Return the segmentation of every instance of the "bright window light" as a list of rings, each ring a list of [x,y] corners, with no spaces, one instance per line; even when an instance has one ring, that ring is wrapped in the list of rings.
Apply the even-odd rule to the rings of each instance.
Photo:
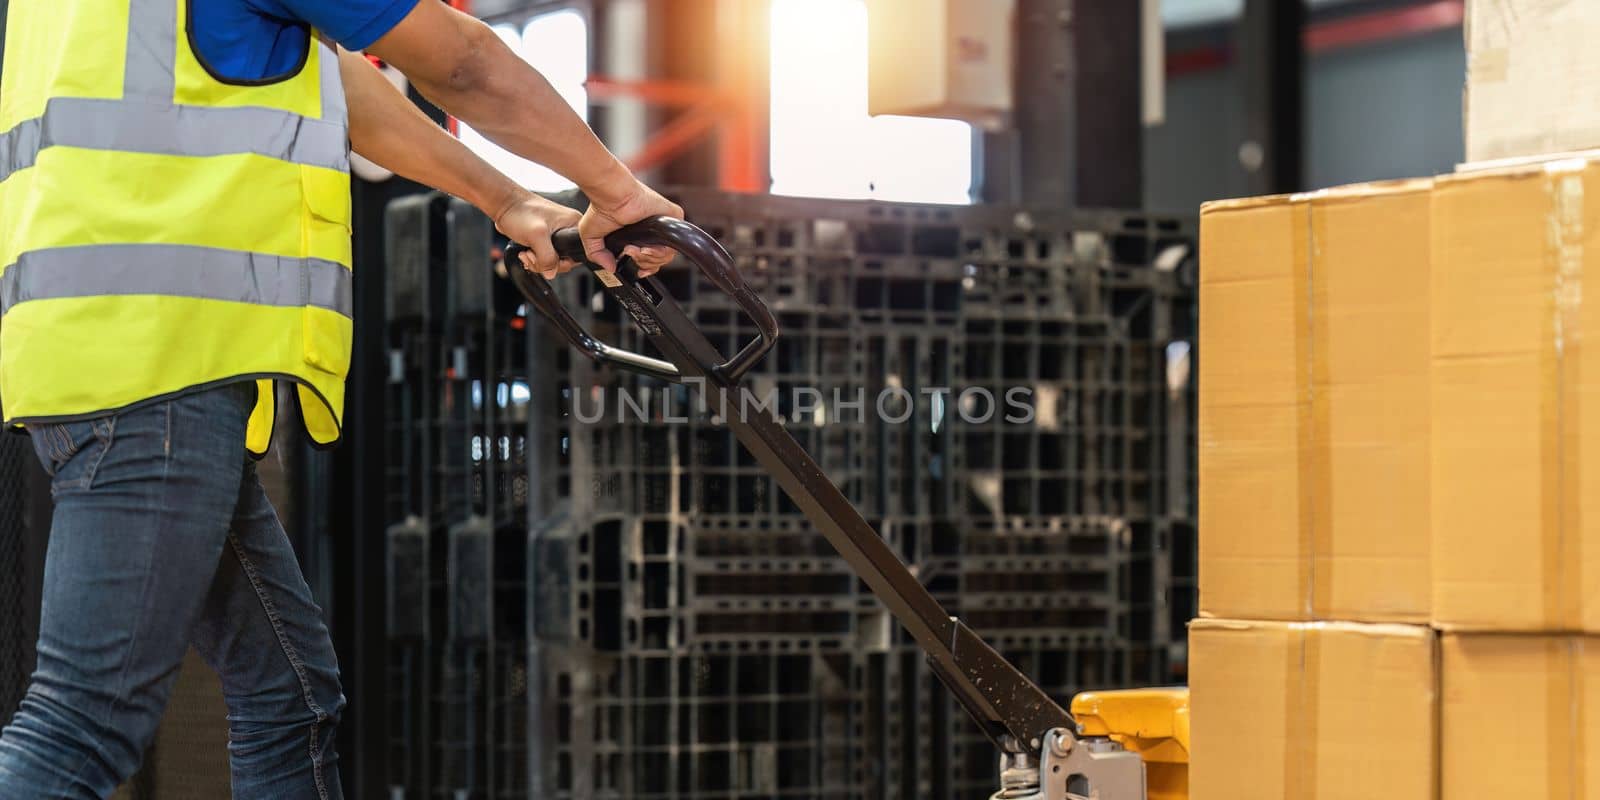
[[[512,25],[498,25],[493,30],[520,56],[544,75],[573,109],[587,121],[588,99],[584,85],[588,78],[588,34],[586,21],[578,12],[567,10],[534,17],[519,31]],[[502,172],[528,189],[544,192],[556,192],[574,188],[574,184],[548,168],[517,156],[491,142],[463,123],[459,128],[460,138],[470,148]]]
[[[832,198],[970,204],[973,174],[971,126],[960,121],[891,116],[870,117],[867,112],[868,82],[867,12],[864,0],[775,0],[772,7],[771,167],[774,194]]]

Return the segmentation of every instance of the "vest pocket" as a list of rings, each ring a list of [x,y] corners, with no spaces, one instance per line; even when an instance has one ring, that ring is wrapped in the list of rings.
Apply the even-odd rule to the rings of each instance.
[[[348,176],[333,170],[301,165],[300,169],[305,211],[305,250],[308,257],[349,264],[351,213],[351,200]],[[306,363],[324,372],[343,377],[347,375],[352,341],[352,322],[348,317],[326,308],[307,306],[302,309],[303,357]]]
[[[330,310],[309,306],[302,309],[303,339],[303,359],[309,364],[323,371],[343,377],[348,371],[353,335],[353,325],[349,318]]]
[[[304,201],[311,223],[338,226],[348,235],[351,230],[352,208],[350,181],[347,174],[330,169],[300,165],[301,181]]]

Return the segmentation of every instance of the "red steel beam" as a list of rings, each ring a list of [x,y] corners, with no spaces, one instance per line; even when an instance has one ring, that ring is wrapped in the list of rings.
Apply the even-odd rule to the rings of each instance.
[[[708,84],[667,80],[622,80],[593,75],[585,83],[591,102],[602,103],[627,99],[641,101],[655,106],[685,108],[684,112],[653,134],[638,153],[625,160],[636,173],[662,166],[702,138],[715,132],[719,141],[718,154],[719,185],[726,191],[745,192],[763,191],[770,182],[759,165],[763,150],[759,139],[763,132],[762,109],[742,100],[740,92],[723,90]]]
[[[1166,75],[1170,78],[1183,76],[1220,69],[1230,64],[1233,58],[1232,49],[1225,47],[1204,47],[1172,52],[1166,56]]]
[[[640,150],[624,160],[630,170],[636,173],[648,171],[664,165],[712,131],[726,113],[718,104],[707,103],[689,109],[655,131]]]
[[[721,143],[718,154],[722,188],[735,191],[761,191],[768,181],[758,162],[762,160],[764,148],[758,139],[764,132],[763,109],[754,107],[737,93],[712,84],[669,80],[624,80],[591,75],[584,84],[590,103],[605,103],[620,100],[638,100],[650,105],[683,109],[681,114],[653,133],[639,152],[624,160],[634,172],[643,172],[662,166],[704,137],[716,132]],[[454,8],[470,14],[472,0],[446,0]],[[459,122],[453,117],[447,117],[447,126],[452,134],[459,135]],[[756,78],[736,69],[732,72],[745,84]],[[765,23],[765,14],[759,14],[749,18]]]
[[[1389,41],[1419,36],[1460,27],[1464,19],[1464,0],[1431,0],[1411,7],[1376,12],[1309,25],[1303,35],[1307,52],[1316,55]],[[1167,58],[1167,77],[1177,77],[1217,69],[1232,63],[1234,55],[1230,47],[1221,46],[1198,48],[1170,53]]]
[[[1313,54],[1423,35],[1461,26],[1464,19],[1464,5],[1462,0],[1434,0],[1429,2],[1407,8],[1376,12],[1310,25],[1305,34],[1306,51]]]
[[[731,103],[717,130],[717,180],[720,190],[738,193],[764,192],[770,189],[768,108],[771,67],[770,3],[733,0],[717,5],[715,37],[725,45],[716,49],[713,59],[715,82],[731,94]]]
[[[741,108],[737,111],[724,117],[719,129],[719,186],[723,191],[737,193],[756,193],[768,191],[771,181],[763,162],[766,149],[762,137],[765,133],[765,120],[761,119],[757,110]]]

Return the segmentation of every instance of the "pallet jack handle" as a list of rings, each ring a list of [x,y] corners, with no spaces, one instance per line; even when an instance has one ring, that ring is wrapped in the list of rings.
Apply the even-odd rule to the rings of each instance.
[[[613,232],[606,239],[607,248],[619,253],[628,245],[672,247],[693,262],[707,279],[732,298],[756,324],[760,336],[713,370],[737,382],[775,346],[780,334],[776,318],[739,275],[730,256],[717,240],[691,223],[663,216],[648,219]],[[661,360],[608,346],[588,333],[569,313],[548,280],[521,269],[517,261],[525,247],[514,244],[507,251],[505,262],[513,283],[536,308],[549,319],[568,342],[595,361],[673,382],[682,382],[682,373],[676,366]],[[552,242],[559,257],[585,265],[609,291],[640,283],[635,266],[627,258],[619,262],[617,275],[589,261],[578,229],[568,228],[553,233]],[[652,277],[643,280],[659,295],[666,289]],[[628,303],[632,292],[613,293],[620,302]]]
[[[656,277],[640,279],[630,259],[621,259],[615,275],[588,261],[575,230],[560,230],[552,236],[559,255],[586,265],[666,360],[615,349],[596,340],[568,313],[546,279],[525,271],[517,257],[524,248],[514,244],[505,251],[506,271],[530,303],[550,320],[567,341],[594,360],[669,381],[696,384],[710,408],[716,408],[735,435],[920,645],[937,675],[1000,750],[1021,756],[1037,756],[1062,731],[1076,730],[1071,716],[1034,682],[1020,672],[962,622],[947,613],[768,409],[749,415],[739,380],[776,344],[779,334],[776,318],[740,276],[730,255],[715,239],[691,223],[662,217],[625,227],[607,237],[606,245],[616,253],[628,244],[668,246],[684,256],[754,320],[761,336],[726,361]]]

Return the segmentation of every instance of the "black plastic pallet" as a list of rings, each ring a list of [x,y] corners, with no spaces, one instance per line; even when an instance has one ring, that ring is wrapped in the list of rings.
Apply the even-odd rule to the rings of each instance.
[[[490,278],[492,225],[468,205],[433,194],[397,200],[389,209],[391,277],[387,299],[390,372],[386,429],[394,458],[389,470],[388,599],[389,672],[395,687],[390,704],[389,785],[394,797],[485,798],[527,797],[526,532],[530,486],[526,429],[530,396],[526,390],[527,340],[524,323],[501,285]]]
[[[544,663],[545,726],[541,733],[549,757],[542,765],[543,798],[621,798],[693,800],[752,797],[836,798],[869,798],[878,770],[869,757],[875,739],[869,737],[865,710],[877,700],[868,690],[874,681],[869,660],[848,653],[750,654],[710,654],[600,657],[544,647],[534,655]]]
[[[538,588],[533,600],[537,639],[600,653],[848,651],[886,648],[889,642],[886,614],[805,521],[719,518],[706,522],[626,515],[609,515],[580,526],[559,523],[543,529],[529,549],[537,562]]]
[[[22,700],[33,668],[31,630],[36,626],[28,621],[29,615],[37,613],[37,599],[30,599],[27,550],[29,507],[27,471],[35,455],[27,436],[0,436],[0,478],[11,490],[0,496],[0,719],[8,720]]]

